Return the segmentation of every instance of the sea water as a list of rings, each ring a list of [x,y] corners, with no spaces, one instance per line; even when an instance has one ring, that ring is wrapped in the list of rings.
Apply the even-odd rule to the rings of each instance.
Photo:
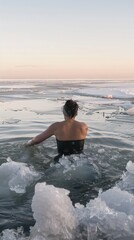
[[[0,240],[65,240],[69,240],[74,239],[79,240],[118,239],[123,240],[134,239],[134,124],[134,81],[47,81],[39,80],[33,81],[23,80],[4,80],[0,82],[0,133],[1,131],[0,143]],[[62,107],[65,101],[71,98],[78,101],[79,107],[79,113],[76,119],[87,123],[89,129],[85,145],[84,154],[67,156],[62,156],[58,163],[54,164],[53,160],[57,153],[55,137],[52,137],[38,146],[26,147],[25,143],[34,136],[44,130],[53,122],[63,120]]]

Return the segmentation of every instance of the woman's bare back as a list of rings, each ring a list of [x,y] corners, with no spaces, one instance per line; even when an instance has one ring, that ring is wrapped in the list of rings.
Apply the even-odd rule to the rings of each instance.
[[[87,134],[87,125],[84,123],[79,122],[73,119],[69,119],[58,123],[56,123],[55,130],[54,134],[58,140],[78,140],[85,139]]]

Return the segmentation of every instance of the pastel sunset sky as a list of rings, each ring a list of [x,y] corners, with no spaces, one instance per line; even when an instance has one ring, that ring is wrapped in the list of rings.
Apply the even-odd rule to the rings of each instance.
[[[75,79],[134,79],[134,0],[0,0],[0,79]]]

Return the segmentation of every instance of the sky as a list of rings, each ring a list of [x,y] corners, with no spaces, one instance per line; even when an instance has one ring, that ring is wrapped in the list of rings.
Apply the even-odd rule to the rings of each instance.
[[[0,0],[0,79],[122,79],[129,80],[134,79],[134,0],[18,0]]]

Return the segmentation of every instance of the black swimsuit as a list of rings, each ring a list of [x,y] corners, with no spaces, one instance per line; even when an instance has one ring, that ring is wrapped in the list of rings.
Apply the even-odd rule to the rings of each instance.
[[[83,152],[84,144],[84,139],[80,140],[75,140],[63,141],[56,139],[57,143],[57,147],[59,155],[54,158],[55,161],[58,161],[61,156],[64,155],[79,154]]]

